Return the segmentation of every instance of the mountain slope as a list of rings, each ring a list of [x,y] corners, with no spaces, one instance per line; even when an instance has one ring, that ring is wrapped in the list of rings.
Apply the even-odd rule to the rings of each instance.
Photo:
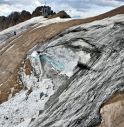
[[[7,101],[0,105],[0,125],[4,127],[22,126],[41,127],[39,126],[46,127],[68,127],[66,126],[73,127],[85,127],[94,126],[101,122],[99,111],[101,106],[103,105],[101,112],[105,121],[102,126],[106,127],[111,124],[112,127],[118,124],[118,120],[115,125],[112,117],[109,124],[106,121],[107,115],[103,114],[107,104],[105,102],[115,94],[124,90],[123,79],[123,41],[124,15],[111,16],[122,13],[123,12],[124,5],[112,13],[110,12],[101,16],[84,19],[67,21],[68,20],[54,19],[47,19],[39,21],[31,26],[28,23],[27,28],[15,36],[11,36],[3,41],[4,45],[1,52],[0,59],[0,102]],[[13,34],[13,28],[9,28],[8,32]],[[119,97],[120,104],[117,103],[117,107],[121,105],[122,101]],[[113,102],[110,101],[114,110],[115,111]],[[118,112],[122,113],[122,121],[123,119],[123,114],[121,110]],[[20,26],[16,29],[20,31]],[[7,34],[7,30],[2,33]],[[106,18],[103,20],[98,20],[102,18]],[[115,119],[120,116],[120,113]],[[74,26],[79,24],[81,26]],[[11,98],[14,94],[15,97]],[[122,122],[119,123],[123,126]],[[108,13],[110,18],[108,18]]]
[[[103,20],[90,23],[70,28],[56,36],[50,40],[44,43],[40,43],[28,52],[25,59],[22,63],[19,70],[20,79],[26,88],[18,93],[15,97],[4,103],[1,106],[0,114],[1,118],[1,124],[5,127],[12,127],[17,125],[22,127],[24,124],[28,127],[62,127],[60,126],[78,127],[82,126],[83,127],[96,126],[100,121],[100,117],[99,110],[102,104],[116,92],[120,92],[124,90],[123,79],[123,29],[124,15],[119,15],[114,17]],[[28,61],[29,59],[32,69],[31,68],[25,68],[27,59]],[[26,69],[31,73],[26,73]]]
[[[44,111],[40,114],[38,118],[31,123],[30,127],[62,127],[60,126],[67,127],[86,127],[93,126],[97,125],[100,121],[99,109],[104,102],[116,92],[120,92],[124,90],[123,75],[123,51],[124,41],[123,37],[124,23],[124,15],[119,15],[121,16],[116,16],[112,18],[101,21],[95,22],[88,24],[78,26],[67,30],[59,35],[54,39],[44,46],[39,47],[33,50],[41,52],[40,57],[43,53],[46,56],[40,58],[41,62],[46,61],[43,65],[43,69],[41,71],[45,70],[46,77],[52,79],[56,88],[57,86],[59,87],[55,92],[50,98],[45,105]],[[57,62],[55,68],[52,64],[55,70],[49,69],[49,63],[47,66],[47,62],[53,64],[47,59],[48,55],[52,60],[54,57],[54,62],[56,61],[65,68],[61,69],[60,67],[58,68]],[[57,82],[55,77],[56,77],[55,73],[59,73],[68,76],[63,79],[62,84]],[[41,76],[42,81],[42,73],[35,72],[36,74]],[[67,51],[69,55],[65,55],[66,54]],[[60,81],[61,81],[61,77],[59,77]]]
[[[36,29],[34,28],[28,30],[28,31],[18,35],[16,39],[16,36],[13,37],[15,38],[11,40],[6,43],[4,47],[5,47],[5,51],[3,47],[2,50],[0,58],[0,85],[1,83],[0,88],[1,92],[0,93],[0,102],[7,100],[8,96],[11,92],[10,90],[14,87],[15,89],[15,91],[17,91],[21,89],[18,80],[18,75],[17,73],[18,69],[17,69],[21,62],[25,56],[27,51],[35,45],[41,41],[43,41],[50,38],[56,34],[58,34],[53,30],[57,27],[56,26],[55,24],[51,25],[48,27],[50,21],[50,24],[54,22],[58,22],[62,22],[62,20],[57,20],[57,21],[54,19],[52,20],[51,18],[51,20],[44,22],[44,24],[39,25],[40,27]],[[45,25],[45,27],[41,27]],[[63,27],[60,28],[63,29]],[[47,35],[46,32],[48,33]],[[50,31],[48,32],[46,31]]]

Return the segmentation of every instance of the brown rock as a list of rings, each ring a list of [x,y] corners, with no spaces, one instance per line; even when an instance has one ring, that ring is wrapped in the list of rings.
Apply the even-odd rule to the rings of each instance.
[[[20,13],[18,12],[15,12],[11,13],[8,17],[8,23],[9,25],[8,24],[9,27],[17,24],[21,22],[22,22]]]
[[[61,11],[56,14],[49,16],[49,18],[54,18],[58,17],[63,18],[71,18],[65,11]]]
[[[6,19],[8,18],[4,16],[0,16],[0,30],[2,30],[6,28],[6,24],[8,19]]]
[[[22,21],[25,21],[31,18],[31,16],[30,12],[23,10],[21,13],[21,17]]]
[[[101,127],[124,127],[124,92],[122,93],[117,94],[110,98],[106,104],[105,103],[103,107],[102,107],[100,112],[102,116],[102,121],[101,125],[98,126]]]
[[[24,63],[24,67],[23,67],[25,71],[26,76],[27,75],[31,75],[31,73],[33,70],[33,68],[32,67],[29,59],[26,59]]]
[[[8,17],[2,16],[0,18],[0,31],[7,28],[15,25],[22,22],[27,20],[31,18],[31,16],[30,12],[24,11],[20,12],[22,13],[16,12],[11,13]]]
[[[41,7],[37,7],[32,13],[32,17],[41,16],[42,14],[42,5]]]

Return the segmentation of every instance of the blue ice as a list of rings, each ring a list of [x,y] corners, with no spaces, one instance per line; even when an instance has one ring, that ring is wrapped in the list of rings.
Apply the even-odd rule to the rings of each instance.
[[[51,64],[53,67],[54,68],[58,70],[63,70],[64,68],[64,63],[61,63],[53,58],[49,56],[45,55],[41,55],[40,58],[41,62],[43,60]]]

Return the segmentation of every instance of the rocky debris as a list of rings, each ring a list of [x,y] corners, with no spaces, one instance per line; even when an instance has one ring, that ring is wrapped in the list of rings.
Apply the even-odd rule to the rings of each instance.
[[[49,18],[53,18],[57,17],[64,18],[71,18],[65,11],[61,11],[56,14],[49,16]]]

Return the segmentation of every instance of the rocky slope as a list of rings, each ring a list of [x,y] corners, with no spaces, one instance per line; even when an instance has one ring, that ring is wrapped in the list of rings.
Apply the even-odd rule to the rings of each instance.
[[[18,80],[18,67],[20,66],[21,62],[25,56],[28,50],[41,41],[43,41],[52,37],[60,31],[55,31],[55,29],[57,25],[52,23],[63,22],[64,22],[68,20],[59,18],[47,20],[42,17],[37,17],[39,18],[35,18],[28,21],[20,24],[11,28],[9,28],[5,30],[0,33],[0,73],[0,103],[7,100],[9,94],[12,93],[12,94],[19,91],[22,87],[22,86]],[[16,28],[17,33],[16,37],[13,32]],[[14,90],[15,91],[11,92],[11,88],[14,88]],[[61,26],[61,30],[65,28]],[[46,33],[47,31],[47,35]]]
[[[5,45],[2,47],[0,59],[0,98],[1,102],[5,101],[8,97],[9,100],[0,105],[0,126],[3,127],[76,127],[93,127],[97,126],[102,127],[124,127],[123,119],[124,121],[123,114],[124,103],[123,96],[124,91],[123,74],[123,45],[124,37],[123,39],[124,25],[124,15],[117,15],[118,14],[123,13],[123,6],[113,11],[99,16],[82,20],[74,20],[70,21],[62,20],[55,21],[55,19],[46,20],[42,19],[41,23],[36,23],[30,26],[29,23],[24,30],[15,36],[10,36],[3,41]],[[12,32],[12,27],[11,29],[5,31],[0,35]],[[104,18],[104,20],[95,21],[93,20]],[[18,92],[13,98],[12,96],[17,92]],[[64,22],[62,23],[55,23],[57,22]],[[111,17],[116,14],[117,16]],[[112,18],[106,18],[108,16]],[[20,30],[19,26],[17,29]]]

